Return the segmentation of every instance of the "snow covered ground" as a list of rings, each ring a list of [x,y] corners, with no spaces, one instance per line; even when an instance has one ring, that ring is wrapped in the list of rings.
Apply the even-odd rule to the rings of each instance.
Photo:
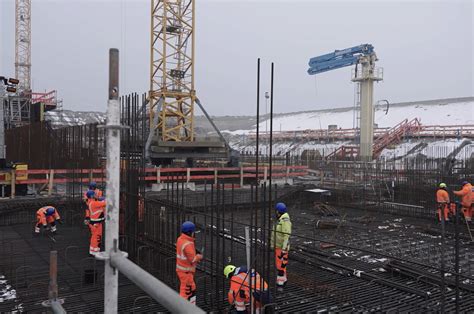
[[[391,104],[387,109],[387,105],[376,106],[375,113],[375,123],[380,127],[391,127],[396,125],[405,119],[410,120],[417,117],[423,125],[474,125],[474,97],[464,98],[408,103]],[[283,114],[274,117],[273,124],[275,130],[289,131],[313,129],[327,129],[329,125],[335,125],[339,128],[353,128],[354,124],[354,112],[353,108],[340,108],[338,109],[332,109],[302,112]],[[227,131],[230,135],[245,134],[256,130],[255,124],[252,128],[233,131]],[[260,123],[260,130],[265,130],[266,122],[264,121]]]

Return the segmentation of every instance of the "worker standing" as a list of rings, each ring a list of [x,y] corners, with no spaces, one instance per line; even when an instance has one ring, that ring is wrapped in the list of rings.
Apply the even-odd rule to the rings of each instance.
[[[103,232],[103,224],[105,220],[105,214],[106,202],[103,198],[96,195],[94,191],[90,190],[86,194],[88,201],[88,207],[86,211],[85,219],[84,223],[89,226],[90,234],[90,241],[89,254],[94,255],[100,252],[100,248],[102,240]]]
[[[277,286],[281,288],[284,287],[287,281],[287,271],[289,244],[289,239],[291,235],[292,226],[289,215],[287,212],[287,206],[283,203],[277,203],[275,207],[276,211],[277,221],[273,228],[271,240],[271,245],[275,250],[275,262],[277,270]]]
[[[472,207],[471,209],[472,201],[472,185],[468,182],[463,180],[462,185],[462,189],[458,191],[454,191],[454,194],[460,197],[461,197],[462,212],[463,212],[465,219],[467,222],[471,222],[472,216]]]
[[[438,189],[436,193],[437,209],[438,218],[441,223],[442,218],[442,214],[444,216],[444,220],[449,221],[449,216],[450,206],[449,208],[450,201],[449,194],[447,191],[447,185],[444,183],[440,183],[438,187]]]
[[[98,190],[96,182],[93,181],[89,183],[89,189],[84,194],[84,198],[83,198],[85,203],[88,204],[89,199],[87,197],[87,192],[92,191],[94,192],[97,197],[103,197],[103,193],[99,188]]]
[[[194,280],[194,276],[196,271],[196,265],[203,259],[203,255],[197,252],[195,248],[195,224],[189,221],[185,221],[181,227],[181,234],[178,238],[176,244],[176,272],[180,282],[180,296],[186,299],[193,304],[196,304],[196,285]]]
[[[259,312],[265,304],[270,303],[270,295],[268,289],[268,285],[258,272],[251,270],[249,279],[249,273],[246,266],[237,267],[233,265],[227,265],[224,269],[224,276],[230,280],[230,288],[228,292],[228,301],[230,305],[232,305],[237,313],[247,313],[247,305],[250,305],[250,297],[249,280],[251,283],[253,300],[255,303],[255,309]]]
[[[40,233],[40,228],[42,225],[45,229],[49,224],[51,227],[51,232],[54,233],[57,231],[56,222],[61,223],[62,223],[60,216],[56,208],[55,208],[51,206],[47,206],[40,208],[36,213],[37,223],[35,227],[35,233]]]

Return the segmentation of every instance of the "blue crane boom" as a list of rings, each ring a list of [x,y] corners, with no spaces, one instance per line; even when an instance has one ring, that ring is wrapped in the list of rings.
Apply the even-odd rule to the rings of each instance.
[[[332,70],[344,67],[353,65],[359,63],[360,56],[365,56],[370,55],[374,53],[374,47],[369,44],[363,44],[358,46],[353,47],[342,50],[337,50],[331,53],[326,54],[316,57],[311,58],[308,63],[310,68],[307,70],[308,74],[313,75]]]

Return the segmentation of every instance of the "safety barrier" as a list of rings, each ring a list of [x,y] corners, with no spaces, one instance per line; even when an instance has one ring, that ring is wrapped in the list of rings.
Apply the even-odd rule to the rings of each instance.
[[[238,167],[216,168],[145,168],[143,180],[149,183],[184,182],[188,183],[193,182],[195,183],[209,181],[216,183],[223,180],[232,181],[237,181],[242,187],[244,184],[244,179],[257,179],[257,171],[255,167]],[[48,170],[42,169],[17,170],[13,169],[9,172],[11,180],[5,181],[0,181],[0,185],[8,185],[12,186],[11,193],[11,198],[15,197],[15,185],[23,184],[32,185],[42,185],[50,196],[56,184],[75,183],[81,183],[88,184],[91,180],[100,183],[105,182],[106,176],[105,169],[50,169]],[[270,171],[270,167],[265,166],[258,169],[258,179],[265,184],[270,177],[270,172],[272,178],[280,178],[288,182],[290,178],[307,175],[308,171],[308,166],[273,166]],[[26,179],[18,179],[22,177]]]

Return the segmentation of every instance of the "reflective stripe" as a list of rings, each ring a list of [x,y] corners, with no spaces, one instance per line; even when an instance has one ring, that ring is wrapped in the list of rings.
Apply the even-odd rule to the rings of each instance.
[[[193,267],[184,267],[177,264],[176,266],[176,270],[177,269],[185,271],[193,271],[196,269]]]
[[[186,243],[182,245],[181,250],[181,254],[177,254],[177,256],[176,257],[181,260],[187,260],[187,258],[184,254],[184,250],[187,245],[192,244],[192,242],[188,242],[190,241],[186,242]]]
[[[101,222],[105,220],[105,218],[100,218],[96,219],[90,219],[91,222]]]

